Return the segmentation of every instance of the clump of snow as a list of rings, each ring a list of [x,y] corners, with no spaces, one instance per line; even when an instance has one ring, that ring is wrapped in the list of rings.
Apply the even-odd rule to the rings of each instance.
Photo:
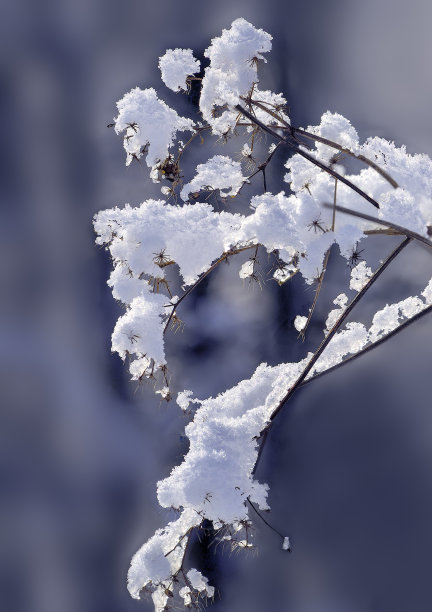
[[[297,331],[300,332],[305,328],[308,318],[305,316],[297,315],[295,318],[294,322],[294,326]]]
[[[200,400],[193,398],[193,392],[190,390],[185,390],[178,393],[176,401],[179,406],[183,412],[187,412],[190,405],[192,403],[200,404]]]
[[[180,195],[185,202],[191,192],[196,192],[219,189],[221,197],[231,196],[235,196],[244,183],[248,179],[243,176],[240,162],[236,162],[227,156],[217,155],[208,160],[204,163],[197,166],[197,172],[194,178],[182,188]]]
[[[428,305],[432,304],[432,278],[431,278],[428,284],[422,293],[422,297],[423,296],[425,300],[427,305]]]
[[[420,312],[425,308],[425,303],[419,296],[411,296],[397,303],[387,305],[376,313],[373,318],[372,325],[369,331],[370,340],[373,342],[397,328],[400,322],[405,318],[410,318]]]
[[[261,29],[257,29],[243,18],[234,20],[229,30],[223,30],[222,35],[213,39],[211,44],[206,50],[204,54],[210,61],[210,66],[206,69],[202,84],[200,103],[200,109],[206,122],[212,126],[213,133],[221,135],[227,132],[235,126],[237,113],[234,109],[235,105],[241,102],[241,96],[246,96],[254,83],[258,83],[257,68],[257,62],[264,59],[262,54],[270,51],[272,37]]]
[[[214,587],[208,585],[208,579],[204,576],[197,570],[193,568],[187,574],[188,579],[194,589],[199,592],[204,592],[209,597],[213,597],[214,593]]]
[[[172,578],[180,569],[187,541],[186,536],[191,529],[199,525],[202,520],[192,508],[184,510],[176,520],[171,522],[164,529],[158,529],[154,535],[139,549],[132,559],[128,575],[128,589],[133,598],[139,599],[140,590],[149,585],[155,585],[159,600],[164,601],[163,595],[165,590],[172,586]]]
[[[159,66],[161,73],[161,77],[166,86],[174,91],[187,90],[187,77],[199,72],[200,68],[200,62],[194,57],[191,49],[171,49],[166,51],[164,55],[159,58]]]
[[[142,90],[137,87],[128,92],[117,104],[119,113],[115,121],[115,131],[119,134],[124,132],[124,145],[127,155],[126,165],[129,165],[134,157],[138,159],[147,153],[146,164],[150,167],[167,158],[169,150],[173,143],[178,131],[194,131],[194,121],[180,116],[163,101],[158,98],[156,91],[152,88]]]
[[[350,283],[350,289],[359,292],[365,286],[369,279],[372,275],[372,269],[367,266],[366,262],[362,261],[351,270]]]
[[[243,263],[239,271],[239,275],[241,279],[243,279],[250,278],[254,273],[254,261],[250,259]]]
[[[288,536],[285,536],[283,540],[282,546],[282,550],[289,551],[291,550],[290,544],[290,540]]]
[[[345,309],[348,301],[348,297],[343,293],[339,294],[333,301],[333,302],[338,308],[331,310],[328,314],[326,322],[325,334],[327,334],[333,327]]]
[[[366,345],[368,341],[368,333],[366,327],[361,323],[351,322],[346,325],[346,329],[338,332],[332,339],[314,366],[313,373],[321,372],[341,362],[343,358],[351,353],[355,353],[363,349]]]
[[[250,380],[244,381],[217,397],[204,400],[196,412],[193,421],[186,426],[185,432],[190,442],[190,446],[182,464],[174,468],[168,478],[158,483],[158,500],[162,507],[193,508],[203,518],[220,523],[233,524],[248,518],[247,497],[262,509],[267,509],[267,486],[256,481],[252,473],[258,450],[256,439],[264,428],[269,417],[290,385],[297,379],[306,361],[295,364],[286,364],[272,368],[264,364],[260,365]]]
[[[404,147],[397,148],[395,144],[380,138],[372,138],[360,145],[356,132],[347,119],[338,114],[324,113],[318,126],[308,126],[308,131],[336,142],[355,153],[371,159],[385,170],[400,186],[396,189],[372,167],[364,166],[359,173],[345,174],[345,178],[352,182],[379,203],[380,209],[376,210],[358,194],[339,181],[337,189],[337,202],[343,202],[343,206],[373,215],[374,211],[378,218],[393,221],[427,237],[427,227],[432,219],[432,160],[424,155],[409,155]],[[318,205],[324,202],[331,203],[334,197],[335,185],[334,179],[311,162],[296,154],[286,161],[287,172],[285,179],[296,196],[302,198],[305,191]],[[341,253],[348,258],[365,229],[371,229],[371,222],[336,213],[336,242],[340,244]],[[317,142],[314,149],[310,153],[322,162],[333,165],[338,150]],[[325,217],[328,230],[332,211],[326,210]],[[344,154],[338,161],[343,164]]]
[[[147,291],[147,293],[134,298],[125,314],[118,319],[112,335],[112,350],[118,352],[123,361],[127,356],[135,355],[138,359],[145,358],[144,364],[149,359],[153,359],[157,367],[166,363],[164,351],[163,330],[163,322],[162,317],[166,311],[165,307],[167,300],[166,296]],[[135,374],[136,363],[133,371]]]

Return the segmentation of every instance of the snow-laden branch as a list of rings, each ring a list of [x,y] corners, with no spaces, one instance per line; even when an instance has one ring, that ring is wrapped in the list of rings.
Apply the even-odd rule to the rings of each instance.
[[[307,284],[317,283],[310,311],[296,317],[293,324],[303,338],[314,315],[334,244],[351,268],[349,287],[343,287],[327,316],[322,344],[299,362],[274,365],[260,364],[250,378],[213,398],[198,400],[189,389],[178,394],[177,402],[184,413],[195,415],[185,429],[190,445],[183,461],[157,486],[160,506],[176,510],[178,517],[156,532],[133,558],[127,583],[133,597],[139,597],[143,589],[152,595],[156,611],[166,610],[172,600],[197,609],[215,590],[198,570],[187,568],[188,542],[207,520],[218,533],[217,539],[237,548],[250,548],[250,510],[280,535],[283,550],[290,550],[289,538],[263,518],[260,512],[267,509],[268,486],[255,480],[255,470],[270,426],[297,389],[372,349],[432,309],[432,279],[423,292],[377,310],[369,327],[359,321],[345,323],[353,308],[412,239],[431,247],[432,219],[432,161],[425,155],[409,155],[404,148],[380,138],[370,138],[362,143],[349,120],[336,113],[324,112],[318,125],[302,128],[291,125],[284,94],[259,89],[258,69],[271,49],[272,36],[240,18],[211,42],[204,54],[209,61],[201,79],[200,66],[190,49],[171,49],[158,59],[164,85],[175,91],[187,91],[192,82],[200,87],[199,108],[203,122],[180,116],[151,89],[133,89],[117,103],[118,114],[112,125],[123,138],[128,164],[145,158],[152,181],[160,184],[164,199],[146,199],[143,204],[101,211],[93,219],[98,243],[109,250],[114,266],[108,282],[114,297],[126,307],[112,334],[112,349],[129,362],[132,379],[159,378],[161,397],[170,400],[164,339],[170,325],[180,326],[176,311],[193,290],[223,262],[246,250],[253,254],[239,268],[239,278],[255,280],[259,252],[266,251],[275,262],[273,277],[281,286],[298,272]],[[238,142],[238,160],[218,154],[202,160],[193,172],[181,167],[188,147],[213,136]],[[406,237],[373,273],[364,248],[368,236],[381,231],[383,225],[386,232]],[[284,150],[291,155],[284,160],[289,191],[272,194],[268,189],[267,167],[279,159]],[[256,189],[241,214],[229,210],[231,198],[244,196],[247,185]],[[175,268],[182,280],[182,295],[173,295],[167,271]],[[264,155],[258,136],[267,133],[274,140]],[[217,211],[207,200],[211,192],[226,208]],[[262,194],[256,180],[260,174],[264,182]],[[182,132],[189,133],[185,143],[178,139]],[[358,292],[349,303],[346,292]]]

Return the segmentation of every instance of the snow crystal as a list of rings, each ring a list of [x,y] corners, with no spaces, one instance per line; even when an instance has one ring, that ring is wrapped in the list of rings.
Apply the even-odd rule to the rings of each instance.
[[[159,58],[159,67],[161,71],[161,77],[166,86],[174,91],[187,90],[187,85],[186,78],[200,71],[200,62],[194,58],[193,53],[191,49],[175,49],[173,50],[167,50],[164,55]]]
[[[186,202],[190,193],[204,191],[219,189],[221,197],[231,196],[235,196],[243,184],[247,179],[242,174],[241,163],[233,160],[228,156],[216,155],[208,160],[204,163],[197,166],[197,173],[190,183],[185,185],[181,191],[180,196]]]
[[[147,151],[147,165],[152,168],[156,163],[166,159],[178,131],[191,131],[195,128],[192,120],[181,117],[164,102],[157,97],[156,91],[152,88],[144,89],[134,88],[116,103],[119,113],[115,121],[115,131],[119,134],[125,131],[124,142],[124,147],[127,153],[127,160],[125,164],[129,165],[134,157],[138,159]]]

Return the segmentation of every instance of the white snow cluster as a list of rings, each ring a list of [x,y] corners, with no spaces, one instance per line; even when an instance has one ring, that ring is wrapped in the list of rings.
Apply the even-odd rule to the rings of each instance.
[[[191,445],[182,463],[173,469],[170,476],[158,483],[158,501],[162,507],[179,509],[179,518],[156,532],[133,557],[129,575],[129,589],[133,597],[139,597],[140,590],[151,585],[157,589],[153,594],[157,612],[166,604],[165,592],[173,586],[174,578],[180,569],[187,540],[191,529],[198,526],[205,519],[211,521],[216,529],[231,525],[234,532],[239,531],[248,519],[247,499],[263,510],[268,509],[267,498],[268,486],[255,480],[253,473],[258,451],[257,439],[289,388],[293,386],[311,358],[310,353],[303,361],[271,367],[261,363],[250,379],[244,380],[216,397],[205,400],[192,400],[200,404],[192,421],[184,429]],[[338,364],[348,355],[355,354],[393,329],[404,319],[408,319],[432,304],[432,278],[422,293],[423,298],[413,296],[383,309],[376,314],[369,330],[361,323],[351,322],[335,335],[315,365],[308,378]],[[213,592],[206,579],[194,569],[188,579],[194,589],[211,597]],[[179,402],[184,410],[191,400],[191,391],[184,391]],[[346,298],[343,294],[334,299],[342,311],[346,305]],[[188,584],[180,590],[187,606],[190,589]],[[289,550],[289,539],[285,538],[282,545],[284,550]]]
[[[221,197],[235,196],[247,180],[238,161],[218,154],[197,166],[195,176],[179,190],[182,178],[178,163],[185,146],[178,138],[178,132],[196,132],[210,128],[218,136],[234,135],[237,122],[248,123],[234,107],[238,104],[246,105],[262,123],[278,128],[289,125],[284,95],[258,89],[257,65],[271,49],[272,36],[239,18],[218,37],[213,39],[205,54],[210,61],[202,81],[200,108],[206,126],[180,116],[158,97],[154,89],[133,89],[117,103],[116,133],[123,134],[128,163],[145,155],[151,178],[157,183],[164,175],[172,184],[162,187],[163,194],[176,200],[179,191],[182,205],[149,199],[139,205],[102,211],[95,216],[96,242],[110,250],[114,268],[108,281],[114,297],[125,305],[125,312],[117,321],[112,336],[112,349],[130,360],[131,378],[152,377],[155,368],[164,372],[164,385],[158,392],[164,400],[171,397],[165,372],[164,329],[178,299],[171,294],[165,269],[175,264],[186,288],[190,287],[223,255],[257,245],[276,255],[277,263],[273,277],[281,285],[298,271],[309,284],[321,276],[329,250],[334,243],[351,266],[359,261],[359,241],[365,239],[365,230],[383,229],[377,224],[324,208],[322,204],[336,203],[406,227],[426,237],[432,225],[432,161],[425,155],[412,155],[381,138],[370,138],[361,145],[356,131],[347,119],[336,113],[324,112],[319,125],[307,128],[313,135],[332,140],[359,156],[373,160],[398,183],[397,189],[372,167],[364,164],[358,172],[348,170],[358,164],[344,164],[348,157],[333,147],[317,142],[309,154],[335,170],[379,203],[378,210],[343,182],[334,178],[297,153],[285,162],[291,193],[253,195],[247,214],[216,211],[209,203],[199,201],[208,191],[219,190]],[[190,415],[189,406],[195,404],[194,417],[185,429],[190,445],[183,462],[158,484],[159,505],[179,511],[179,517],[157,532],[134,556],[127,581],[133,598],[144,588],[150,592],[157,612],[164,610],[174,590],[186,606],[192,606],[202,597],[212,597],[214,590],[198,570],[182,568],[189,534],[206,518],[217,528],[229,529],[223,539],[237,542],[237,546],[248,547],[248,500],[267,510],[267,485],[255,480],[253,472],[258,450],[257,440],[283,397],[310,361],[311,354],[302,361],[270,367],[262,363],[251,377],[214,398],[198,401],[188,389],[177,395],[177,404]],[[432,304],[432,278],[422,293],[386,306],[376,313],[369,328],[358,322],[349,322],[335,334],[307,377],[324,371],[375,342]],[[160,56],[159,65],[164,83],[175,92],[187,88],[187,78],[200,70],[190,49],[173,49]],[[359,292],[373,273],[363,260],[352,268],[349,289]],[[348,298],[343,292],[333,301],[337,307],[328,314],[324,333],[328,333],[347,307]],[[242,146],[243,161],[259,168],[252,140]],[[240,278],[249,279],[255,275],[256,258],[251,257],[239,269]],[[301,333],[308,319],[298,314],[293,325]],[[289,538],[284,538],[282,549],[289,550]]]
[[[130,370],[133,379],[138,379],[151,367],[153,359],[156,367],[162,366],[166,363],[164,351],[163,334],[163,325],[162,316],[165,315],[167,299],[163,294],[153,293],[148,289],[133,299],[125,314],[118,319],[112,335],[112,350],[118,352],[123,361],[127,357],[132,355],[137,358],[130,363]]]
[[[336,170],[379,203],[380,207],[378,211],[361,196],[339,181],[337,188],[337,203],[342,202],[344,207],[373,215],[377,214],[378,218],[394,222],[427,237],[427,228],[432,222],[432,161],[427,155],[409,155],[403,146],[399,148],[392,143],[380,138],[371,138],[361,145],[356,132],[347,119],[336,113],[325,112],[322,117],[320,125],[307,127],[307,131],[336,142],[355,153],[372,160],[383,168],[400,186],[396,189],[371,166],[363,167],[359,173],[348,175],[343,170],[343,159],[338,161]],[[286,163],[287,172],[285,179],[290,185],[291,190],[300,198],[306,190],[318,207],[323,203],[332,203],[334,198],[335,179],[299,154],[294,154]],[[348,257],[365,229],[371,229],[371,222],[344,215],[337,214],[336,228],[337,238],[342,254]],[[311,154],[328,165],[334,161],[334,156],[339,151],[318,142]],[[327,209],[321,216],[320,226],[329,227],[332,211]]]
[[[363,260],[357,266],[353,267],[351,271],[350,284],[350,289],[359,292],[364,286],[372,275],[372,271],[370,267],[369,268]]]
[[[186,78],[200,71],[200,62],[194,57],[191,49],[171,49],[166,51],[164,55],[159,58],[159,66],[161,73],[161,77],[166,86],[174,91],[187,90]]]
[[[262,54],[270,51],[272,37],[261,29],[257,29],[243,18],[234,20],[229,30],[223,30],[222,35],[213,39],[209,47],[204,54],[210,61],[210,65],[206,68],[203,80],[200,101],[200,109],[206,122],[211,125],[214,134],[221,135],[234,128],[238,113],[234,108],[241,100],[241,96],[246,96],[252,88],[253,84],[258,82],[257,69],[257,62],[264,59]]]
[[[192,120],[179,116],[176,111],[171,108],[164,102],[158,98],[156,91],[152,88],[142,90],[137,87],[128,92],[117,104],[119,113],[115,121],[115,131],[119,134],[124,132],[124,145],[127,155],[126,165],[129,165],[135,156],[138,160],[147,152],[147,166],[152,167],[166,159],[178,131],[193,131],[194,125]]]
[[[298,314],[295,318],[294,322],[294,326],[297,331],[300,332],[305,328],[307,321],[308,317],[299,315]]]
[[[173,507],[180,510],[179,518],[158,531],[133,557],[129,573],[128,586],[133,597],[139,597],[140,590],[150,585],[156,588],[158,602],[164,602],[164,591],[172,587],[174,575],[179,571],[188,535],[191,529],[206,519],[212,521],[215,528],[232,525],[234,532],[240,532],[244,521],[248,520],[247,498],[264,510],[268,509],[267,498],[268,486],[255,480],[252,471],[256,461],[258,449],[257,438],[288,388],[294,383],[307,363],[306,359],[301,362],[270,367],[265,364],[260,365],[250,379],[241,382],[231,389],[215,397],[202,401],[192,422],[186,426],[185,432],[190,442],[190,446],[182,464],[174,468],[169,477],[158,483],[158,499],[161,507]],[[194,571],[189,580],[195,589],[206,590],[208,597],[213,594],[205,578]]]
[[[254,273],[254,261],[250,259],[243,264],[242,265],[239,271],[239,277],[244,280],[245,279],[250,278]]]
[[[410,319],[432,304],[432,278],[420,296],[411,296],[399,302],[386,306],[374,314],[371,326],[367,329],[362,323],[354,322],[347,323],[344,329],[337,332],[316,363],[309,377],[316,373],[324,371],[340,362],[348,355],[353,355],[369,345],[384,337],[405,321]],[[334,300],[341,308],[330,312],[325,333],[333,326],[346,308],[347,300],[345,295],[341,294]]]
[[[325,334],[329,332],[337,321],[342,313],[345,309],[348,301],[347,295],[343,293],[334,298],[333,302],[338,308],[331,310],[328,314],[326,322],[326,327],[324,331]]]
[[[198,193],[204,191],[214,190],[218,189],[222,197],[230,196],[234,197],[247,179],[243,176],[240,162],[234,161],[230,157],[221,155],[215,155],[204,163],[198,165],[196,169],[197,173],[191,181],[185,185],[181,191],[180,195],[183,200],[187,201],[190,193]]]

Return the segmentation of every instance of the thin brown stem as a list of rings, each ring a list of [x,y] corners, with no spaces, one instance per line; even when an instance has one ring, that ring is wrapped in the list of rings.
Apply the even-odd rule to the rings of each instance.
[[[331,367],[304,380],[300,385],[301,387],[306,385],[313,381],[339,369],[340,368],[364,355],[396,335],[413,323],[432,311],[432,305],[430,305],[409,319],[400,324],[397,328],[393,330],[375,342],[369,345],[363,349],[339,363]]]
[[[336,206],[337,211],[370,221],[379,225],[382,225],[392,229],[401,234],[408,236],[412,239],[419,241],[429,247],[432,247],[432,242],[423,236],[405,227],[399,225],[392,222],[380,219],[372,216],[365,213],[353,210],[340,206]],[[323,204],[326,208],[330,208],[333,205],[325,203]]]
[[[312,305],[309,311],[306,323],[303,329],[301,330],[300,335],[304,342],[306,332],[311,320],[318,301],[319,296],[321,291],[327,267],[331,249],[331,245],[326,251],[324,259],[321,273],[319,278],[317,287]],[[336,208],[337,194],[337,179],[335,179],[334,194],[333,210],[331,231],[334,232],[335,226]]]
[[[350,303],[340,316],[320,345],[295,383],[287,392],[271,415],[269,421],[273,421],[281,410],[285,403],[289,400],[312,369],[345,320],[356,305],[390,264],[411,241],[412,239],[407,236],[387,258],[370,278],[366,284]]]
[[[175,163],[178,164],[181,157],[186,149],[199,134],[204,131],[211,129],[211,125],[206,125],[196,129],[195,131],[179,152]]]
[[[319,358],[333,338],[345,320],[356,305],[390,264],[403,250],[413,240],[407,236],[392,252],[370,278],[366,284],[346,308],[331,329],[311,358],[302,373],[296,381],[290,388],[274,410],[270,416],[268,425],[262,432],[260,445],[256,462],[252,473],[255,473],[262,455],[263,450],[268,437],[269,429],[277,416],[284,406],[297,390],[301,386]]]
[[[330,140],[306,131],[300,128],[292,127],[292,131],[305,137],[311,140],[316,141],[338,150],[343,153],[362,162],[371,167],[387,181],[392,187],[397,188],[399,187],[398,183],[385,171],[373,161],[361,154],[356,154],[348,149]]]
[[[296,151],[296,153],[300,155],[325,172],[336,178],[361,196],[369,202],[376,208],[380,208],[378,202],[371,197],[353,183],[331,168],[301,149],[297,142],[286,139],[260,121],[240,105],[236,105],[235,108],[264,131]]]
[[[245,498],[249,504],[254,511],[258,516],[267,526],[284,540],[285,536],[269,523],[262,515],[251,501],[249,497]]]
[[[258,165],[256,170],[246,178],[238,191],[236,195],[238,195],[245,185],[249,183],[251,179],[261,172],[263,173],[264,181],[264,193],[266,189],[265,171],[267,167],[274,155],[276,151],[282,143],[279,142],[268,156],[264,162]]]
[[[193,283],[177,301],[176,303],[172,305],[172,309],[170,314],[166,322],[163,333],[165,334],[174,315],[178,307],[183,300],[206,278],[220,263],[227,260],[231,256],[239,253],[249,249],[255,248],[260,245],[253,244],[247,246],[236,248],[238,249],[233,249],[222,254],[222,256],[217,259],[198,279],[195,283]]]
[[[305,340],[305,335],[311,320],[318,301],[318,300],[323,283],[325,274],[327,268],[331,247],[326,250],[324,258],[322,270],[318,280],[318,284],[315,293],[314,299],[309,311],[306,323],[304,327],[300,332],[300,336],[303,341]]]
[[[250,104],[258,107],[280,121],[286,129],[288,129],[293,137],[297,134],[299,134],[308,139],[324,144],[360,161],[370,166],[395,188],[399,186],[397,182],[392,177],[373,161],[361,154],[356,154],[349,149],[340,145],[332,140],[311,133],[300,128],[297,128],[289,124],[269,109],[264,106],[263,102],[250,99]]]

